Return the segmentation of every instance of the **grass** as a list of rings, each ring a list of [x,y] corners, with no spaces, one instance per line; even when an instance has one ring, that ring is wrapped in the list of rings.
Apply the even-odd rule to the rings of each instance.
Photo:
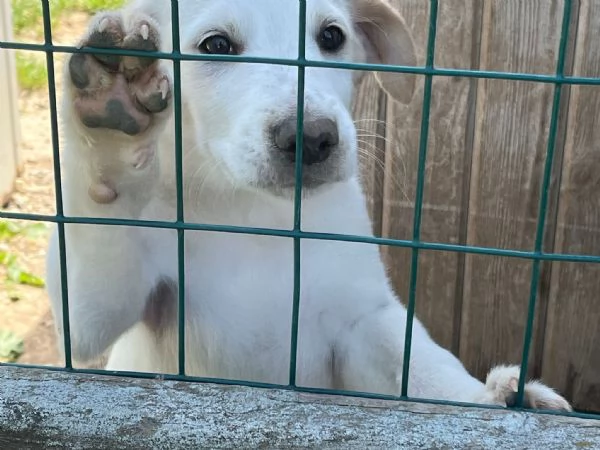
[[[47,83],[47,68],[44,54],[37,52],[28,52],[20,51],[16,53],[16,59],[17,77],[20,87],[25,90],[34,90],[46,87]]]
[[[48,231],[44,224],[22,224],[12,221],[0,221],[0,291],[4,290],[13,302],[19,301],[18,284],[42,288],[46,285],[43,278],[27,270],[20,257],[11,250],[13,241],[21,239],[38,239],[46,236]],[[41,0],[11,0],[14,40],[20,42],[42,41],[44,33]],[[18,81],[21,89],[30,91],[47,88],[47,74],[45,54],[41,52],[31,52],[19,51],[15,54]],[[125,0],[49,0],[51,15],[51,23],[53,30],[60,29],[62,19],[67,15],[74,12],[82,12],[91,15],[102,10],[120,8]],[[0,329],[0,362],[16,362],[24,351],[24,340],[9,330]]]
[[[41,40],[43,36],[43,21],[41,0],[11,0],[12,6],[13,29],[16,41],[22,41],[25,35],[32,36],[36,39]],[[43,54],[32,53],[19,51],[16,55],[17,77],[20,87],[25,90],[33,90],[45,88],[47,81],[46,63]],[[61,19],[66,14],[74,12],[83,12],[91,15],[102,10],[120,8],[125,0],[50,0],[51,24],[53,29],[59,28]]]
[[[43,36],[43,25],[41,0],[12,0],[13,24],[14,31],[17,37],[25,31],[31,32],[32,29],[39,29],[39,35]],[[52,25],[54,26],[58,24],[60,19],[63,14],[77,11],[92,14],[105,9],[114,9],[122,6],[125,0],[50,0],[50,6]]]
[[[6,330],[0,330],[0,362],[16,362],[23,353],[24,349],[24,341],[13,333]]]
[[[29,272],[22,267],[16,254],[9,251],[9,243],[14,239],[19,238],[36,239],[46,235],[48,230],[45,224],[41,223],[32,223],[21,225],[13,221],[0,221],[0,266],[6,271],[6,277],[3,284],[9,284],[14,283],[38,287],[45,287],[44,281],[41,277]]]

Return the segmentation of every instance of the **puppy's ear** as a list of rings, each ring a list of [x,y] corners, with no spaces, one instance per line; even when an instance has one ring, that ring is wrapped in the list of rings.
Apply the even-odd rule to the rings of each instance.
[[[396,10],[390,6],[386,0],[354,0],[354,17],[355,25],[361,37],[362,44],[366,54],[366,62],[370,63],[407,66],[416,66],[416,54],[413,40],[404,20]],[[406,104],[411,102],[415,89],[415,76],[388,72],[377,72],[375,76],[383,89],[396,100]]]

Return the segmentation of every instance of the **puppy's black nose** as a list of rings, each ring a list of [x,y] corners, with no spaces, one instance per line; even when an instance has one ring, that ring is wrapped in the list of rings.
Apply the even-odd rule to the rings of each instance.
[[[339,143],[339,137],[337,124],[332,119],[317,119],[313,120],[305,120],[303,130],[303,144],[302,161],[304,165],[311,165],[325,161],[330,156],[332,149]],[[288,155],[291,161],[295,161],[296,157],[296,149],[297,121],[296,117],[291,117],[281,122],[274,127],[272,131],[272,139],[276,148],[280,151]]]

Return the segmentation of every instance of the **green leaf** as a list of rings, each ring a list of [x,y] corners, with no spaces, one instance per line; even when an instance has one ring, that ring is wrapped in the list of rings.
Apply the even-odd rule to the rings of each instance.
[[[6,221],[0,221],[0,240],[9,240],[18,236],[22,236],[33,239],[44,237],[48,231],[47,225],[43,223],[32,223],[25,225],[21,225],[16,222],[4,220]]]
[[[30,286],[43,288],[45,285],[45,281],[41,278],[35,275],[28,272],[23,271],[19,273],[19,278],[18,282],[21,284]]]
[[[0,240],[6,240],[12,238],[16,236],[21,232],[21,228],[16,222],[10,221],[0,221]]]
[[[21,269],[17,264],[7,266],[7,271],[8,279],[13,282],[25,285],[36,287],[45,287],[45,281],[39,277]]]
[[[22,269],[18,263],[16,255],[4,250],[0,250],[0,264],[6,267],[8,281],[24,285],[27,285],[35,287],[44,287],[45,283],[43,279],[33,274]]]
[[[24,350],[24,344],[23,340],[10,331],[4,330],[0,330],[0,361],[9,362],[16,362],[19,357],[23,354]]]
[[[20,276],[21,270],[18,265],[14,264],[8,264],[7,267],[7,279],[12,282],[19,283]]]
[[[42,223],[35,223],[25,226],[27,227],[22,228],[21,233],[26,237],[31,239],[35,239],[46,236],[48,232],[48,228],[46,224]]]
[[[15,265],[16,263],[16,255],[7,251],[3,250],[0,250],[0,264],[5,266],[8,268]]]

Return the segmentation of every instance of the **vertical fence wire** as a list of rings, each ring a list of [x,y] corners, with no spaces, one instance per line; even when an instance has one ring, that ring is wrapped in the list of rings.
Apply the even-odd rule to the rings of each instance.
[[[53,50],[51,48],[46,51],[46,62],[48,82],[51,129],[55,191],[56,218],[64,218],[62,186],[62,178],[60,162],[60,154],[56,91],[55,63]],[[68,283],[66,249],[65,223],[57,222],[60,259],[62,306],[62,325],[65,369],[72,369],[71,343],[69,311]],[[51,13],[49,0],[41,0],[43,18],[44,36],[44,44],[52,48],[52,40]]]
[[[563,85],[557,81],[555,85],[545,164],[540,199],[534,251],[538,256],[542,253],[549,198],[549,192],[557,140],[562,91]],[[524,389],[526,379],[533,334],[533,329],[540,276],[541,259],[535,258],[532,264],[532,271],[526,327],[524,337],[522,356],[516,403],[516,407],[523,407]],[[564,0],[564,9],[556,72],[556,76],[559,81],[564,78],[566,56],[571,18],[572,0]]]
[[[176,58],[173,62],[173,93],[176,171],[177,224],[185,224],[183,189],[183,160],[182,119],[181,72],[181,61]],[[177,228],[178,290],[178,371],[180,375],[185,375],[186,358],[185,345],[185,228]],[[180,44],[178,0],[171,0],[172,54],[181,56]]]
[[[425,75],[420,139],[417,180],[415,199],[415,207],[413,223],[413,242],[421,242],[421,229],[425,176],[425,169],[427,157],[432,90],[433,75]],[[419,248],[412,248],[411,269],[409,288],[409,293],[403,359],[401,397],[408,397],[408,381],[409,377],[413,327],[416,303],[419,256]],[[426,62],[426,68],[434,69],[435,45],[437,30],[438,0],[430,0],[430,12]]]
[[[306,0],[299,0],[299,8],[298,63],[297,110],[296,154],[295,165],[294,219],[293,231],[296,234],[301,232],[302,195],[303,161],[304,100],[306,66],[306,56],[305,52],[306,42]],[[301,236],[295,235],[293,239],[294,249],[294,278],[291,339],[290,352],[289,385],[296,386],[297,357],[298,345],[299,314],[301,291]]]

